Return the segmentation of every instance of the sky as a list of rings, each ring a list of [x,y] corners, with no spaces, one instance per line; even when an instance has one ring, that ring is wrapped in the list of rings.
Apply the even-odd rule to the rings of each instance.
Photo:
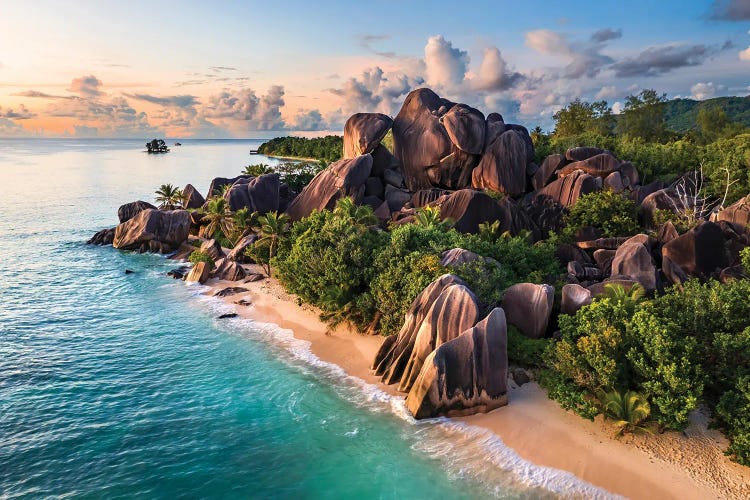
[[[410,1],[406,0],[229,2],[182,1],[178,2],[0,0],[0,137],[30,136],[79,137],[262,138],[288,134],[309,135],[342,131],[345,120],[354,112],[382,112],[395,117],[409,90],[429,86],[441,96],[476,107],[486,114],[500,111],[506,121],[550,129],[553,113],[574,99],[607,100],[617,113],[627,96],[649,87],[673,97],[704,99],[720,96],[750,94],[750,0],[569,1]]]

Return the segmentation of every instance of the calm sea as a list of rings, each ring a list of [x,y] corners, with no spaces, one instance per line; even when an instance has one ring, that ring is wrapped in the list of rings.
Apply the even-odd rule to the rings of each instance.
[[[249,155],[262,141],[185,141],[166,155],[143,154],[143,141],[109,140],[0,140],[0,498],[64,496],[90,498],[440,498],[606,496],[571,475],[524,462],[489,432],[443,420],[415,423],[403,409],[403,403],[315,358],[304,344],[276,326],[214,318],[227,307],[200,295],[201,289],[164,277],[175,264],[159,256],[134,254],[83,244],[97,230],[115,225],[118,205],[138,199],[152,201],[153,192],[161,183],[193,184],[204,194],[213,176],[236,176],[245,165],[269,159]]]

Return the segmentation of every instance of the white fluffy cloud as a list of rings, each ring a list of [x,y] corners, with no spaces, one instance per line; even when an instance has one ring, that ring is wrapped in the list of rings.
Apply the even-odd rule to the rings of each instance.
[[[437,87],[449,88],[461,84],[465,77],[468,68],[469,60],[468,53],[457,48],[454,48],[451,42],[448,41],[441,35],[429,37],[425,50],[425,55],[424,57],[426,82],[430,85]]]
[[[718,92],[725,90],[725,86],[711,82],[704,82],[706,83],[699,82],[691,87],[691,98],[698,100],[703,100],[711,98],[716,96]]]
[[[749,46],[744,50],[740,51],[738,55],[739,59],[745,61],[750,61],[750,46]]]

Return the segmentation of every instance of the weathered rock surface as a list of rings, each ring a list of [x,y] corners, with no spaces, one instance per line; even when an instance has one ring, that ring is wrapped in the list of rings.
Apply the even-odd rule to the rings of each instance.
[[[711,220],[715,222],[722,221],[726,221],[743,225],[744,226],[750,226],[750,194],[726,208],[714,214]]]
[[[428,312],[438,297],[450,285],[465,285],[464,281],[452,274],[444,274],[430,284],[416,297],[406,314],[404,323],[398,334],[387,338],[377,353],[372,365],[375,375],[382,376],[381,380],[388,385],[400,380],[413,348],[417,333]]]
[[[453,416],[487,412],[507,404],[507,385],[508,371],[507,348],[507,328],[503,309],[495,308],[486,318],[454,339],[442,344],[428,356],[420,373],[406,400],[407,407],[417,419],[444,415]]]
[[[646,235],[637,235],[623,243],[617,250],[611,264],[611,274],[626,276],[638,282],[648,291],[652,291],[656,289],[657,283],[657,270],[649,249],[644,242],[644,238],[639,238],[639,236],[644,236],[647,242],[648,238]]]
[[[116,227],[105,229],[99,231],[92,236],[87,242],[87,244],[102,245],[108,245],[113,243]]]
[[[485,142],[483,152],[485,152],[494,141],[507,130],[503,117],[498,113],[490,113],[486,119]]]
[[[234,261],[240,263],[248,263],[251,259],[245,255],[245,250],[256,242],[258,238],[258,236],[254,234],[251,234],[242,238],[241,238],[231,251],[227,254],[227,258],[231,261]]]
[[[702,279],[707,279],[729,265],[729,258],[722,229],[718,224],[711,222],[704,222],[689,231],[665,244],[662,248],[662,268],[664,273],[672,283],[680,283],[692,276]]]
[[[380,143],[392,126],[393,120],[385,114],[377,113],[356,113],[349,118],[346,123],[344,129],[344,158],[354,158],[361,155],[372,153]]]
[[[538,202],[547,199],[564,207],[568,207],[573,206],[582,195],[597,191],[601,188],[601,181],[581,171],[575,171],[566,176],[554,181],[538,191],[534,196],[534,200]]]
[[[185,202],[185,206],[183,208],[190,210],[191,209],[196,209],[200,208],[205,204],[206,200],[196,188],[191,184],[187,184],[182,191]]]
[[[609,151],[600,148],[592,147],[575,147],[567,150],[565,154],[565,158],[570,161],[575,162],[579,161],[583,161],[598,155],[606,153],[611,154]]]
[[[365,183],[371,172],[373,160],[371,155],[367,154],[350,159],[343,159],[334,163],[316,175],[313,179],[291,203],[286,211],[292,221],[296,221],[309,215],[314,210],[332,209],[339,199],[350,196],[358,203],[364,195]]]
[[[608,153],[604,153],[579,161],[568,164],[558,171],[558,176],[562,177],[570,174],[578,170],[580,170],[594,177],[599,177],[604,178],[618,170],[620,163],[614,156]]]
[[[527,145],[522,134],[515,130],[508,130],[492,143],[482,157],[480,163],[472,172],[472,186],[481,189],[487,189],[513,196],[524,194],[526,183]]]
[[[464,189],[457,191],[433,203],[440,206],[440,214],[442,219],[450,219],[454,222],[454,226],[457,231],[467,233],[477,233],[480,224],[500,221],[500,232],[510,231],[514,235],[524,229],[538,232],[528,215],[520,209],[514,201],[506,198],[501,200],[495,199],[483,192],[470,189]]]
[[[225,197],[232,211],[236,211],[246,207],[251,213],[256,212],[263,214],[270,212],[278,211],[280,198],[279,194],[280,186],[280,181],[279,174],[273,173],[248,178],[244,177],[234,182],[226,192]]]
[[[470,154],[479,155],[483,153],[485,141],[485,131],[486,127],[484,115],[478,110],[463,104],[455,104],[439,119],[445,128],[452,143],[460,150]]]
[[[592,297],[591,291],[577,284],[567,284],[562,287],[561,313],[566,314],[573,315],[581,308],[592,303],[593,298]]]
[[[202,243],[199,251],[206,253],[214,262],[225,257],[225,254],[220,244],[214,239],[209,239]]]
[[[552,310],[554,298],[554,287],[545,284],[518,283],[505,290],[502,303],[508,323],[514,325],[526,336],[530,338],[540,338],[545,335]]]
[[[193,267],[187,275],[185,279],[188,282],[198,282],[203,284],[209,279],[210,275],[210,265],[205,262],[197,262]]]
[[[464,285],[455,284],[447,287],[443,290],[431,306],[419,327],[416,334],[412,351],[400,382],[398,390],[408,393],[418,376],[425,360],[431,352],[444,343],[458,337],[461,333],[475,324],[479,317],[479,308],[474,293]]]
[[[139,213],[144,210],[148,209],[152,209],[156,210],[158,208],[153,205],[147,202],[139,200],[140,201],[131,202],[123,205],[118,208],[118,216],[120,223],[126,222],[134,217]]]
[[[542,163],[542,165],[537,169],[532,178],[532,186],[534,190],[538,190],[546,186],[549,181],[552,177],[556,170],[565,164],[565,156],[558,154],[554,154],[548,156]]]
[[[246,277],[246,273],[243,267],[237,263],[226,258],[222,258],[215,262],[215,267],[211,273],[211,277],[216,278],[221,280],[234,281],[242,280]]]
[[[127,250],[152,251],[158,251],[162,253],[167,253],[177,248],[187,239],[190,227],[190,214],[185,210],[162,211],[162,210],[147,209],[140,212],[131,219],[121,224],[116,227],[113,242],[115,248]]]

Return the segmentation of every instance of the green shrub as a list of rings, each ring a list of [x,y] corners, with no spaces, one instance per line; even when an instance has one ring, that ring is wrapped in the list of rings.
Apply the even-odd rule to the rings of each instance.
[[[508,356],[509,362],[525,367],[534,368],[543,366],[544,353],[548,345],[551,341],[550,339],[531,339],[520,333],[516,327],[509,324],[507,328]]]
[[[190,255],[188,259],[190,263],[196,264],[200,262],[206,262],[209,266],[209,268],[213,268],[214,264],[213,259],[209,256],[207,252],[200,250],[194,250]]]
[[[742,376],[737,379],[732,389],[723,394],[716,408],[716,415],[721,420],[730,440],[730,445],[727,452],[733,455],[734,459],[743,465],[750,466],[750,376]]]
[[[742,265],[744,268],[746,273],[750,274],[750,247],[748,247],[743,249],[740,253],[741,261]]]
[[[542,369],[538,375],[538,380],[541,386],[546,389],[549,397],[559,403],[562,408],[570,410],[587,419],[593,420],[600,412],[597,402],[589,392],[574,383],[559,373],[552,369]]]
[[[639,229],[637,219],[637,207],[633,201],[619,194],[609,190],[582,195],[576,203],[564,217],[565,227],[563,231],[564,235],[570,237],[581,227],[591,226],[601,230],[603,237],[628,236],[637,233]]]

